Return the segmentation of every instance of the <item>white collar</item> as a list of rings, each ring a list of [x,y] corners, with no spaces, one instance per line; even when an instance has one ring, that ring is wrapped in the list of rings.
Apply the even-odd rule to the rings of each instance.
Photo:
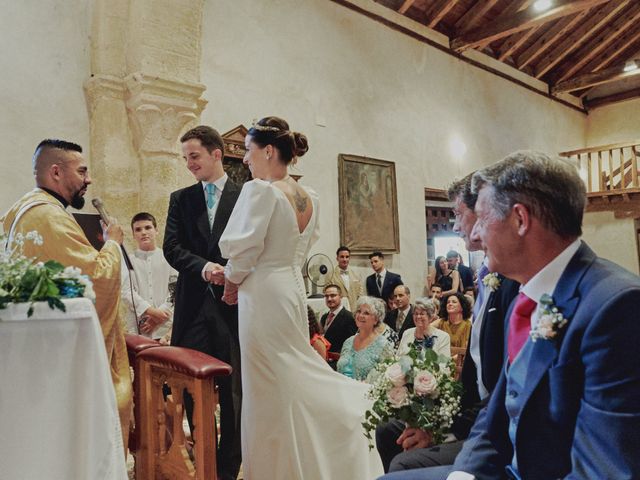
[[[215,188],[221,192],[223,191],[225,186],[228,179],[228,175],[226,173],[221,177],[217,179],[217,180],[213,182],[209,182],[201,181],[202,187],[205,193],[206,193],[206,187],[208,183],[211,183],[217,187]]]
[[[572,257],[575,255],[581,244],[580,239],[576,239],[559,254],[532,277],[526,284],[522,286],[520,291],[538,303],[543,294],[552,295],[555,290],[560,278]]]

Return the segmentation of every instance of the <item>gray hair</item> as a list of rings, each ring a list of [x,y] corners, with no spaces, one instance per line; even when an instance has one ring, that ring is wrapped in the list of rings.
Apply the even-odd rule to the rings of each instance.
[[[356,311],[361,305],[365,305],[369,306],[372,312],[375,316],[377,321],[376,326],[381,323],[384,319],[386,312],[386,305],[381,299],[369,296],[362,296],[357,299],[356,305]]]
[[[421,297],[416,299],[414,303],[414,310],[424,310],[429,318],[433,318],[439,310],[439,305],[435,305],[437,301],[426,297]]]
[[[585,185],[574,166],[559,158],[551,157],[541,152],[529,151],[519,151],[511,154],[500,161],[475,173],[472,180],[472,191],[477,194],[483,187],[491,187],[491,202],[494,212],[502,219],[506,218],[514,204],[519,203],[527,207],[532,216],[536,218],[548,229],[563,238],[573,238],[582,235],[581,225],[586,201],[586,192]]]

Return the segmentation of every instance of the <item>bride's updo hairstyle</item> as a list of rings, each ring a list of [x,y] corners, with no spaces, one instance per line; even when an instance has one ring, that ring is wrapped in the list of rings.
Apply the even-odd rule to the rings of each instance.
[[[303,156],[308,150],[307,137],[302,133],[290,131],[288,123],[284,120],[278,117],[270,116],[255,122],[248,132],[254,142],[261,148],[271,145],[279,150],[280,158],[286,166],[291,163],[295,164],[297,157]]]

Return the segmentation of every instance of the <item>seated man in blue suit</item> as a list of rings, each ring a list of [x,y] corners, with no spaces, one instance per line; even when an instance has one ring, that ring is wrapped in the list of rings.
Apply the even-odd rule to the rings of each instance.
[[[371,253],[368,257],[374,273],[366,278],[366,285],[367,295],[370,296],[383,299],[386,302],[393,294],[395,287],[404,284],[400,275],[386,270],[384,260],[384,256],[381,252],[377,251]]]
[[[478,218],[471,235],[480,239],[488,254],[490,268],[518,281],[523,285],[509,316],[505,365],[486,409],[481,412],[449,475],[441,468],[414,470],[415,476],[394,478],[500,479],[505,478],[541,480],[561,478],[582,479],[637,479],[640,473],[640,369],[632,354],[640,344],[640,326],[637,310],[640,300],[640,278],[612,263],[597,257],[587,245],[579,240],[586,195],[584,184],[571,164],[535,152],[516,152],[498,163],[475,173],[472,186],[478,194],[476,213]]]

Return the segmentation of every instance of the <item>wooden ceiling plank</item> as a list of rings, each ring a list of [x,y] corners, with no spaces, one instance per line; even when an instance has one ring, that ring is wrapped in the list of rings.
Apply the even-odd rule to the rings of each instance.
[[[432,5],[430,9],[426,11],[425,16],[426,19],[425,24],[430,28],[435,28],[437,25],[446,15],[458,2],[458,0],[438,0]]]
[[[602,53],[583,68],[582,72],[585,73],[596,71],[606,68],[622,60],[626,60],[637,57],[635,51],[638,45],[634,45],[640,38],[640,29],[628,32],[617,39],[606,51]]]
[[[552,7],[543,12],[536,12],[533,6],[507,17],[499,18],[487,25],[473,29],[460,35],[451,41],[451,48],[459,52],[475,47],[482,43],[491,42],[547,22],[570,15],[577,12],[585,10],[611,0],[558,0]]]
[[[497,58],[501,61],[503,61],[511,55],[517,50],[543,26],[539,25],[528,30],[511,35],[501,46],[499,50],[499,53]]]
[[[572,64],[557,77],[557,81],[561,82],[569,78],[577,72],[591,60],[612,44],[640,20],[640,5],[635,5],[626,12],[599,34],[581,48],[571,57],[576,59],[570,63]],[[599,69],[595,67],[586,71],[590,72]],[[628,41],[632,42],[635,40],[627,40],[623,43],[626,47]],[[640,28],[636,31],[640,34]]]
[[[496,19],[499,19],[510,16],[518,11],[523,10],[527,8],[532,4],[534,0],[512,0],[508,5]],[[475,48],[479,50],[488,45],[489,42],[483,42]],[[499,50],[503,47],[500,45],[496,48]],[[505,40],[508,40],[512,37],[510,37]]]
[[[640,97],[640,88],[636,88],[630,90],[603,97],[598,97],[593,99],[587,100],[584,103],[585,108],[591,109],[602,106],[626,100],[633,98]]]
[[[550,48],[556,41],[566,34],[588,15],[588,9],[575,15],[566,17],[557,22],[546,32],[542,35],[520,55],[514,61],[518,68],[524,68],[531,62],[537,58]]]
[[[564,41],[556,45],[554,49],[535,65],[534,74],[536,78],[542,77],[565,57],[585,42],[590,35],[606,24],[629,3],[629,0],[624,0],[620,2],[614,1],[609,3],[595,12],[591,12],[586,21],[572,32]]]
[[[581,75],[559,83],[552,87],[552,93],[555,94],[562,92],[570,92],[584,88],[612,82],[630,76],[640,74],[640,69],[632,71],[625,72],[625,63],[606,69]]]
[[[455,24],[454,28],[456,32],[460,32],[467,31],[471,28],[476,27],[478,23],[483,17],[499,0],[478,0],[473,5]]]
[[[398,10],[398,14],[399,13],[404,15],[409,8],[415,3],[415,0],[404,0],[403,4],[402,4]]]

